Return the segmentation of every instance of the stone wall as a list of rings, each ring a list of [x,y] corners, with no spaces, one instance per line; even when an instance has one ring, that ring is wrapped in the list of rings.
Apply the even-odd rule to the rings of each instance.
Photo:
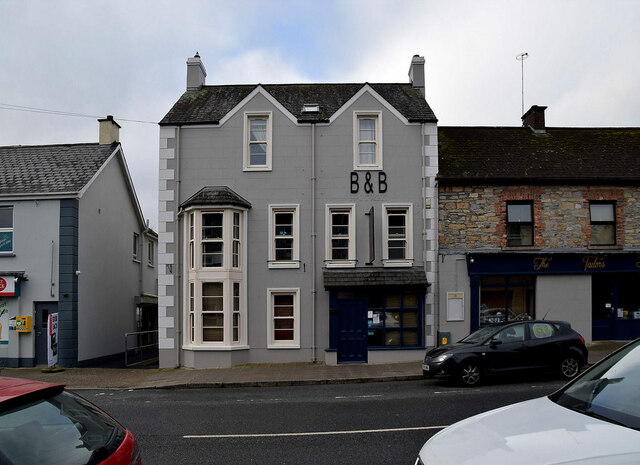
[[[640,190],[636,187],[592,186],[528,186],[524,187],[502,186],[440,186],[439,191],[439,243],[441,251],[473,249],[516,249],[506,247],[506,205],[508,201],[529,200],[533,202],[534,218],[534,249],[543,248],[551,249],[588,248],[590,239],[589,201],[616,201],[616,248],[640,247]]]

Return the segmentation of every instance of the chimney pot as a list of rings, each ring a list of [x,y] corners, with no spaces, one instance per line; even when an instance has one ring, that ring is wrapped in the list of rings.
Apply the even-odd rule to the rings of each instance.
[[[522,119],[523,127],[529,127],[533,131],[537,133],[546,133],[545,116],[545,111],[547,108],[547,106],[542,106],[534,105],[520,118]]]
[[[198,91],[204,85],[205,85],[207,73],[198,53],[197,51],[193,58],[188,58],[187,62],[187,81],[186,85],[187,91]]]
[[[424,69],[425,65],[425,58],[416,54],[412,58],[411,63],[408,74],[411,83],[413,87],[419,91],[425,97],[425,73]]]
[[[109,145],[119,142],[119,132],[120,126],[114,119],[112,115],[107,115],[107,117],[102,119],[98,119],[99,125],[99,145]]]

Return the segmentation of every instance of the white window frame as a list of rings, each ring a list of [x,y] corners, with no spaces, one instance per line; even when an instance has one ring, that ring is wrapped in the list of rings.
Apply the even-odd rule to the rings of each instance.
[[[354,111],[353,116],[353,169],[357,171],[378,170],[383,170],[383,150],[382,127],[382,111]],[[373,164],[361,164],[359,158],[359,148],[360,142],[372,142],[370,141],[360,141],[360,125],[359,123],[361,119],[370,119],[372,118],[376,120],[375,131],[376,129],[376,140],[374,141],[376,145],[376,162]]]
[[[268,111],[264,112],[252,112],[244,112],[243,160],[243,171],[272,171],[272,123],[273,117],[272,112]],[[266,141],[267,146],[266,155],[266,165],[251,165],[250,160],[250,120],[256,118],[266,118],[267,122],[266,127]]]
[[[147,265],[150,267],[155,267],[155,248],[154,241],[150,239],[148,239],[147,250],[148,257],[147,258]]]
[[[407,267],[413,265],[413,204],[383,204],[383,256],[382,260],[385,267]],[[388,247],[389,237],[389,212],[395,210],[406,210],[406,221],[405,225],[406,231],[406,255],[404,259],[389,259],[389,251]]]
[[[187,209],[183,227],[185,240],[184,251],[187,256],[193,246],[195,263],[192,269],[188,259],[184,265],[185,278],[183,304],[185,309],[183,318],[185,331],[184,350],[239,350],[249,348],[247,341],[247,298],[246,274],[247,266],[246,258],[247,220],[247,211],[233,206],[222,206],[213,208],[199,208]],[[224,320],[222,341],[203,341],[203,316],[202,289],[203,283],[220,282],[223,286],[223,308]],[[223,212],[223,267],[202,267],[202,214]],[[233,266],[233,243],[237,240],[239,244],[238,268]],[[239,213],[239,240],[234,238],[234,213]],[[239,283],[239,312],[235,311],[237,302],[234,298],[234,283]],[[234,313],[238,315],[239,320],[238,333],[238,340],[234,340]],[[189,240],[191,231],[193,231],[193,240]],[[192,322],[194,330],[192,335]]]
[[[0,252],[0,255],[13,254],[15,249],[14,248],[15,233],[14,228],[15,219],[14,214],[14,207],[10,205],[8,206],[0,206],[0,208],[4,209],[11,210],[11,215],[12,219],[10,228],[0,228],[0,232],[5,233],[11,233],[11,250],[8,250]]]
[[[135,232],[133,234],[133,252],[132,259],[137,262],[140,262],[140,251],[141,247],[140,234]]]
[[[355,204],[327,204],[325,211],[325,264],[326,268],[351,268],[355,267],[357,262],[356,257],[356,232],[355,209]],[[332,212],[346,212],[349,216],[349,229],[348,238],[349,242],[348,253],[348,258],[345,260],[338,260],[332,259]]]
[[[267,288],[267,349],[300,349],[300,288]],[[278,341],[274,340],[274,295],[293,295],[294,312],[294,339],[290,341]]]
[[[268,267],[272,269],[281,268],[300,268],[299,246],[300,242],[299,215],[299,204],[280,204],[278,205],[269,205],[269,220],[268,224],[269,230],[268,238],[269,242],[268,247]],[[293,213],[293,230],[292,237],[293,241],[292,250],[292,260],[276,260],[276,252],[275,217],[277,213]]]

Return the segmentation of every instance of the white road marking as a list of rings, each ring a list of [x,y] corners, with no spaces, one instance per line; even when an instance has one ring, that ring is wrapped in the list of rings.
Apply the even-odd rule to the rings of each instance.
[[[358,398],[373,398],[382,397],[382,395],[361,395],[357,396],[336,396],[335,399],[339,399]]]
[[[302,432],[284,433],[271,433],[249,434],[232,434],[210,435],[184,435],[183,439],[211,439],[234,438],[253,438],[276,437],[318,436],[335,435],[363,434],[414,431],[435,430],[443,429],[447,426],[424,426],[422,427],[388,428],[384,429],[357,430],[337,431]]]

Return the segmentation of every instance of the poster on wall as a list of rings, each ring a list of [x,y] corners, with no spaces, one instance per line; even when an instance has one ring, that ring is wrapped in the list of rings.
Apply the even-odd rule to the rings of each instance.
[[[0,344],[8,344],[9,334],[9,312],[7,303],[4,299],[0,298]]]
[[[58,313],[49,314],[47,324],[47,341],[48,363],[48,367],[53,367],[57,364],[58,360]]]

